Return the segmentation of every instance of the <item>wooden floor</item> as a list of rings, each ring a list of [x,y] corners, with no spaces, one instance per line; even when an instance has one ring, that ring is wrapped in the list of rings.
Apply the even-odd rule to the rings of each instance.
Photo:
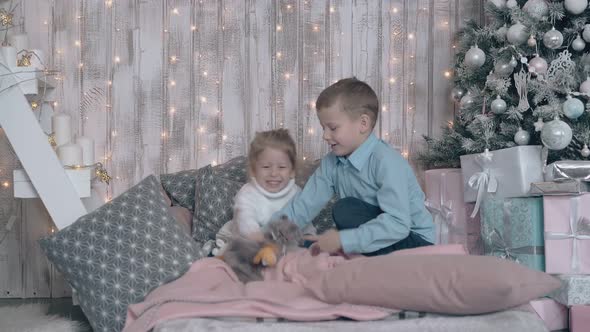
[[[23,304],[40,303],[49,304],[48,315],[58,315],[76,321],[83,323],[85,328],[80,331],[86,332],[93,332],[84,314],[79,306],[73,306],[71,298],[39,298],[35,299],[0,299],[0,307],[7,306],[18,306]]]

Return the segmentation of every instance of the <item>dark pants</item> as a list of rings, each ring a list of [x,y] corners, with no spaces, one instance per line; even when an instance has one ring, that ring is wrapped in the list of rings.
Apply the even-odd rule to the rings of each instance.
[[[338,230],[349,229],[353,229],[375,218],[383,212],[379,207],[367,203],[359,199],[352,197],[346,197],[336,202],[333,208],[333,218]],[[408,237],[397,242],[392,245],[370,253],[364,253],[365,256],[374,256],[387,254],[397,250],[408,249],[431,245],[431,243],[421,238],[417,233],[410,231]]]

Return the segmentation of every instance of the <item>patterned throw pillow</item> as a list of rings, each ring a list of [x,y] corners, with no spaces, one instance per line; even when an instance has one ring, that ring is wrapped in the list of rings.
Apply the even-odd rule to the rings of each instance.
[[[203,167],[199,169],[194,169],[182,171],[174,173],[160,175],[162,186],[172,201],[174,205],[178,205],[188,209],[192,212],[194,207],[195,193],[195,180],[199,173],[203,171]]]
[[[183,232],[170,213],[156,177],[151,175],[121,195],[92,212],[80,218],[73,224],[55,234],[40,240],[40,245],[50,260],[57,266],[78,296],[80,304],[94,331],[119,331],[123,328],[128,304],[142,301],[150,290],[177,278],[187,271],[193,261],[201,257],[197,244]]]
[[[336,193],[332,198],[314,219],[312,223],[316,229],[318,234],[322,233],[327,230],[335,227],[332,214],[332,210],[333,206],[338,199]],[[305,162],[300,166],[295,181],[302,189],[309,178],[315,171],[320,165],[321,159],[317,159],[319,160]]]
[[[214,240],[217,233],[226,222],[230,221],[233,217],[233,208],[234,198],[244,183],[231,180],[217,174],[212,167],[207,167],[207,170],[198,175],[196,183],[199,189],[196,193],[192,228],[193,230],[193,238],[200,243],[204,243],[208,240]]]
[[[214,172],[221,177],[238,182],[244,184],[248,181],[247,162],[247,156],[240,156],[232,159],[224,163],[217,166],[213,167]]]

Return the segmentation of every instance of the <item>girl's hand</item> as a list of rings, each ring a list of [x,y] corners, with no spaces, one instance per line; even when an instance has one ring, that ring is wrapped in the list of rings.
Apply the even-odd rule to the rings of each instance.
[[[309,235],[304,237],[304,239],[315,242],[311,247],[312,255],[316,255],[320,252],[337,253],[341,248],[341,243],[338,230],[333,229],[327,231],[320,235],[316,236]]]

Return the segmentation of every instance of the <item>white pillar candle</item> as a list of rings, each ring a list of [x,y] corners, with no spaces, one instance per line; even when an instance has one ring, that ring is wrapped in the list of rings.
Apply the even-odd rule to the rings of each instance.
[[[56,145],[59,146],[71,142],[71,118],[69,115],[62,113],[55,113],[52,118],[52,130],[55,136]]]
[[[80,136],[82,137],[77,137],[76,143],[81,147],[82,151],[82,159],[83,161],[81,165],[86,166],[94,164],[94,140],[88,137]]]
[[[19,33],[21,34],[17,34],[9,36],[9,44],[17,49],[17,53],[23,50],[27,50],[28,48],[28,38],[27,34],[23,33]]]
[[[38,49],[35,49],[30,51],[32,53],[31,56],[31,67],[33,67],[37,69],[42,70],[46,68],[45,64],[46,62],[45,57],[43,51]]]
[[[82,149],[79,145],[72,143],[68,143],[63,145],[62,145],[57,148],[57,155],[61,162],[65,166],[78,166],[82,164]]]
[[[9,67],[16,67],[17,63],[17,55],[16,48],[15,48],[11,46],[2,46],[1,49],[1,53],[3,60],[0,61],[4,64]]]

